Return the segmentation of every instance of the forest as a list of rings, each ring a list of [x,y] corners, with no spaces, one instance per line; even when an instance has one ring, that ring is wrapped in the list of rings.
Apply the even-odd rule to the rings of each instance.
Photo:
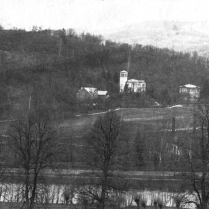
[[[110,97],[109,101],[99,103],[97,109],[107,109],[119,107],[148,107],[152,106],[154,101],[164,105],[170,105],[178,103],[179,95],[178,96],[179,86],[189,83],[199,86],[204,89],[207,89],[208,82],[209,66],[208,58],[198,56],[197,52],[186,53],[178,52],[165,48],[162,49],[151,46],[143,46],[139,44],[132,46],[125,43],[117,43],[110,40],[106,40],[101,36],[97,36],[86,33],[77,34],[73,29],[65,30],[44,30],[34,26],[32,31],[28,31],[17,29],[5,30],[1,27],[0,34],[0,98],[1,118],[14,118],[23,111],[38,106],[46,106],[62,117],[70,117],[77,112],[87,112],[92,109],[84,104],[76,100],[76,92],[82,87],[94,87],[101,90],[108,90]],[[146,95],[123,95],[119,94],[119,71],[129,69],[129,78],[142,79],[147,83]]]

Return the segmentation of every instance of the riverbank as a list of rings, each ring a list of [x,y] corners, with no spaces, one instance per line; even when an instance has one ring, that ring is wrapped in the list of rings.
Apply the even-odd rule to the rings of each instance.
[[[78,205],[74,205],[58,204],[38,204],[35,209],[40,209],[44,208],[51,209],[83,209],[84,207],[85,206]],[[24,203],[19,202],[14,203],[8,202],[0,202],[0,208],[3,209],[15,209],[22,208],[23,204]],[[120,208],[123,209],[137,209],[137,206],[127,206],[129,207]],[[165,206],[162,208],[167,209],[177,209],[174,207],[167,207]],[[155,209],[155,207],[153,206],[147,206],[146,209]],[[93,209],[93,207],[88,207],[88,209]],[[111,209],[113,209],[112,206]]]
[[[152,189],[165,190],[165,188],[172,191],[175,190],[179,190],[179,186],[182,180],[181,172],[158,171],[115,171],[115,177],[118,177],[127,182],[127,187],[130,189]],[[89,170],[85,170],[63,169],[56,169],[52,170],[50,169],[46,169],[48,170],[42,171],[41,175],[43,182],[39,183],[48,184],[52,184],[61,185],[65,184],[74,185],[81,185],[81,181],[84,185],[90,178],[92,182],[97,181],[97,177]],[[23,178],[23,174],[17,169],[10,169],[6,174],[5,183],[11,183],[18,184],[22,182]]]

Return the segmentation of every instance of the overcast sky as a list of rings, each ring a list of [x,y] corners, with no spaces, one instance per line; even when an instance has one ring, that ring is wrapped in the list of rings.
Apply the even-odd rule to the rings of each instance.
[[[122,27],[144,21],[209,21],[209,0],[0,0],[0,24],[5,28],[11,28],[15,27],[23,29],[29,30],[34,26],[40,26],[44,29],[60,29],[64,28],[66,29],[70,28],[83,30],[83,31],[97,34],[101,34],[105,32],[113,32]]]

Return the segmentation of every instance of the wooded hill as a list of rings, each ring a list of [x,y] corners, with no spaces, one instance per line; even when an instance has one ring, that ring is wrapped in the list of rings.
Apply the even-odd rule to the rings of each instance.
[[[190,83],[202,87],[209,75],[209,63],[207,58],[198,56],[197,52],[189,53],[182,53],[167,49],[161,49],[150,46],[143,46],[138,44],[133,47],[127,44],[121,43],[116,43],[109,40],[104,41],[102,37],[89,34],[77,34],[72,30],[59,30],[55,31],[49,30],[42,30],[34,27],[32,31],[18,30],[0,30],[0,98],[1,118],[14,117],[21,112],[38,105],[45,105],[61,115],[71,114],[79,109],[75,94],[82,86],[89,87],[95,87],[101,90],[108,90],[111,98],[107,106],[101,108],[110,108],[117,107],[121,101],[129,107],[129,103],[140,106],[149,106],[151,100],[168,105],[178,102],[178,86]],[[146,95],[133,95],[131,101],[129,95],[119,95],[119,72],[127,69],[128,60],[130,61],[129,72],[129,78],[144,79],[147,84],[147,90]]]

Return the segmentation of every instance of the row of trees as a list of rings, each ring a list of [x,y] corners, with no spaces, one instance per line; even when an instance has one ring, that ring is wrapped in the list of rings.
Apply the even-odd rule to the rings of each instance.
[[[143,169],[146,165],[148,156],[151,152],[163,163],[163,152],[157,153],[157,147],[153,151],[147,148],[146,142],[141,139],[145,136],[145,132],[139,131],[134,142],[134,150],[130,148],[130,142],[120,118],[115,112],[109,112],[98,118],[93,127],[86,137],[85,144],[83,144],[82,157],[85,162],[85,168],[88,172],[83,180],[76,181],[76,187],[74,192],[80,195],[85,201],[85,205],[94,205],[98,208],[106,208],[114,205],[116,196],[123,191],[129,189],[127,180],[123,174],[124,169],[129,169],[128,164],[133,163],[129,160],[134,160],[139,168]],[[60,157],[65,150],[57,128],[57,124],[52,120],[51,113],[42,108],[35,111],[31,111],[26,115],[13,123],[8,130],[9,137],[7,145],[2,146],[2,153],[4,153],[4,160],[8,162],[8,159],[15,164],[11,167],[16,167],[21,185],[19,192],[25,201],[26,208],[33,208],[35,204],[43,200],[44,185],[46,184],[46,176],[49,169],[53,169],[53,166],[57,165],[56,162],[60,162]],[[200,105],[195,111],[196,125],[192,133],[187,134],[185,133],[178,145],[178,152],[172,153],[178,158],[175,162],[178,167],[178,174],[184,179],[183,184],[178,185],[186,191],[184,195],[180,197],[182,204],[196,204],[198,208],[205,209],[207,208],[209,197],[208,173],[209,155],[209,109],[208,105]],[[2,164],[2,173],[8,174],[8,165]],[[130,153],[134,151],[134,158],[130,159]],[[156,146],[160,144],[158,139]]]
[[[36,203],[41,203],[45,192],[46,176],[49,175],[50,169],[52,170],[62,155],[66,151],[61,139],[59,137],[57,128],[58,124],[54,122],[51,112],[45,108],[40,108],[34,111],[31,111],[11,124],[8,130],[8,135],[9,137],[7,143],[2,146],[2,154],[8,153],[7,154],[4,162],[10,162],[10,166],[7,164],[2,164],[2,175],[5,171],[5,177],[16,168],[14,178],[18,177],[17,182],[21,185],[19,189],[18,195],[24,202],[23,204],[25,208],[30,209],[34,208]],[[125,188],[125,181],[121,180],[119,175],[115,176],[114,171],[120,169],[125,155],[125,148],[120,137],[120,119],[114,112],[110,112],[106,115],[98,119],[95,123],[94,127],[90,133],[88,134],[83,156],[85,159],[87,170],[90,170],[87,180],[77,182],[77,193],[86,198],[86,204],[94,204],[98,206],[98,208],[105,208],[112,200],[112,191],[120,191]],[[66,153],[69,155],[72,153]]]
[[[194,207],[204,209],[208,208],[209,200],[208,168],[209,168],[209,104],[202,104],[193,109],[194,117],[194,125],[193,129],[190,133],[186,132],[186,131],[179,136],[175,133],[175,137],[179,137],[178,142],[173,140],[173,145],[177,145],[178,149],[174,152],[174,150],[170,148],[170,156],[176,157],[174,166],[175,165],[178,170],[177,174],[183,181],[179,185],[179,195],[176,195],[175,200],[177,207]],[[140,153],[145,153],[144,150],[146,150],[146,143],[142,143],[140,139],[136,147],[138,155],[137,155],[139,162],[143,163],[143,155]],[[163,156],[159,152],[158,159],[162,162]],[[169,158],[169,154],[163,153],[164,157]],[[164,146],[167,144],[160,144],[160,140],[158,140],[158,144]],[[141,139],[141,133],[138,138]],[[158,150],[156,143],[156,151]],[[184,191],[180,195],[180,191]],[[162,135],[161,136],[161,140],[163,140]],[[168,159],[170,164],[172,162]],[[149,146],[152,144],[150,142]],[[174,167],[174,171],[176,170]],[[144,166],[143,164],[140,165]]]

